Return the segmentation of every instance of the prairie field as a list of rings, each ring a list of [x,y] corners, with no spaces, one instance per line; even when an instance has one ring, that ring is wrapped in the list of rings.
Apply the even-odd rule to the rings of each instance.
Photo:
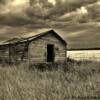
[[[72,59],[79,60],[87,60],[96,61],[100,61],[100,50],[72,50],[74,51],[69,51],[67,52],[67,56]]]
[[[76,61],[69,59],[68,60],[67,66],[66,64],[59,64],[43,65],[39,65],[37,66],[41,67],[45,66],[52,67],[52,69],[46,69],[42,70],[35,68],[30,68],[30,69],[24,64],[17,66],[1,66],[0,69],[0,100],[100,100],[100,62],[86,61]]]

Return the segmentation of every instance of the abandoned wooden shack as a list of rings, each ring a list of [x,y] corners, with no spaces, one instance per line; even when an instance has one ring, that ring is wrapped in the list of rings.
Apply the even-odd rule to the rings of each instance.
[[[33,64],[38,63],[42,63],[55,62],[64,61],[66,59],[67,53],[66,55],[67,43],[53,30],[52,30],[39,34],[36,35],[31,37],[18,39],[16,38],[13,39],[5,42],[4,44],[0,45],[0,61],[6,63],[6,62],[9,63],[20,63],[25,61],[26,62],[27,62],[32,65]]]

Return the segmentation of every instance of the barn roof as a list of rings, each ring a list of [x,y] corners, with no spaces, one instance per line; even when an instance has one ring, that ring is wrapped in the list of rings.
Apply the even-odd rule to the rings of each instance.
[[[31,41],[33,41],[39,38],[48,34],[52,33],[60,40],[65,44],[67,44],[65,40],[53,30],[51,30],[44,32],[30,37],[24,38],[13,38],[4,42],[1,44],[0,45],[6,45],[10,44],[21,43]]]

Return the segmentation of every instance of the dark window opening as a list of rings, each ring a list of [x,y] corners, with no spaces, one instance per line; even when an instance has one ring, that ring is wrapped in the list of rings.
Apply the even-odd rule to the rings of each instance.
[[[54,50],[54,45],[48,44],[47,47],[47,62],[54,62],[54,55],[55,57]]]

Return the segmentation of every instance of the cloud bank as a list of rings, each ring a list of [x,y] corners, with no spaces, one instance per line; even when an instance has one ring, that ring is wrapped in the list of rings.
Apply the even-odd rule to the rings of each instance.
[[[3,0],[6,2],[1,2],[0,7],[0,18],[1,20],[0,24],[15,25],[21,25],[34,24],[34,26],[36,26],[40,27],[41,25],[48,26],[48,22],[50,27],[51,26],[54,25],[58,23],[58,21],[70,21],[87,22],[91,17],[92,16],[97,15],[93,12],[96,12],[98,10],[96,8],[98,4],[99,6],[99,1],[97,0]],[[91,7],[88,7],[88,5],[91,5]],[[50,25],[52,21],[52,23],[54,24]],[[96,7],[92,6],[95,5]],[[95,7],[95,11],[94,9]]]
[[[2,4],[2,1],[6,1],[5,2],[4,6],[3,4],[0,11],[0,13],[5,14],[9,14],[24,13],[24,14],[27,13],[30,15],[33,15],[33,17],[45,18],[45,19],[57,17],[62,15],[68,12],[70,12],[76,10],[78,8],[79,8],[84,5],[90,4],[96,2],[97,2],[97,0],[1,0],[1,2]],[[80,10],[85,10],[84,7]]]

